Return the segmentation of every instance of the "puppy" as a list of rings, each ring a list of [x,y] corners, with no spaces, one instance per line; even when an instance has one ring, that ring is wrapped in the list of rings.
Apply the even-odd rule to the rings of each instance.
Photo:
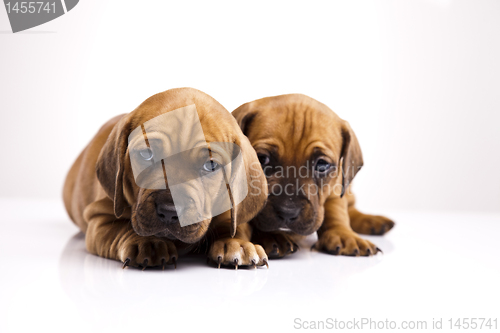
[[[267,195],[266,181],[263,173],[250,168],[251,163],[258,163],[257,155],[229,112],[210,96],[192,88],[180,88],[153,95],[130,113],[115,117],[105,124],[79,156],[68,173],[63,190],[63,198],[67,212],[76,225],[85,233],[87,250],[96,255],[121,261],[124,268],[129,265],[142,267],[176,265],[178,253],[191,251],[202,241],[210,228],[218,245],[223,244],[223,254],[216,251],[211,259],[221,264],[238,265],[267,265],[267,257],[263,249],[248,242],[249,226],[245,223],[255,216],[264,205]]]
[[[355,198],[348,190],[351,182],[363,164],[362,154],[357,138],[348,123],[340,118],[325,105],[309,97],[298,94],[292,94],[265,98],[244,104],[233,111],[233,115],[256,151],[262,168],[267,177],[269,197],[266,206],[250,223],[255,227],[253,238],[254,242],[262,245],[270,257],[280,257],[298,250],[297,237],[318,233],[318,241],[313,247],[318,250],[337,255],[368,256],[381,251],[374,244],[359,237],[357,233],[381,235],[389,231],[395,223],[384,217],[363,214],[354,207]]]

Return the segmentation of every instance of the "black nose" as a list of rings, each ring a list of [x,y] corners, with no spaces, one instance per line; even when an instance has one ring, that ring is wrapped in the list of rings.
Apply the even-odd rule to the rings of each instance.
[[[301,209],[300,207],[294,206],[277,206],[279,207],[275,207],[276,213],[279,217],[288,222],[289,222],[295,219],[299,216]]]
[[[178,222],[178,219],[177,212],[174,205],[170,205],[163,203],[161,203],[156,205],[156,209],[157,215],[160,219],[161,220],[167,224],[173,224]]]

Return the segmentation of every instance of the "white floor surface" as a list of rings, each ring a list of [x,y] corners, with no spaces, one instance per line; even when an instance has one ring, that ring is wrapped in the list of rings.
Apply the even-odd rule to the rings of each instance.
[[[204,256],[188,256],[179,258],[177,269],[155,270],[122,269],[119,262],[97,257],[86,252],[83,236],[68,218],[60,201],[4,200],[0,200],[0,252],[1,256],[0,293],[0,332],[220,332],[291,332],[314,325],[327,328],[337,319],[337,325],[358,325],[369,320],[380,325],[379,321],[393,321],[397,332],[404,326],[425,322],[429,331],[442,318],[443,331],[449,330],[449,318],[495,318],[500,319],[500,243],[500,215],[445,213],[386,212],[397,225],[387,236],[366,236],[385,252],[370,258],[333,256],[308,250],[315,237],[309,237],[301,246],[301,250],[288,258],[270,261],[270,269],[218,269],[207,265]]]

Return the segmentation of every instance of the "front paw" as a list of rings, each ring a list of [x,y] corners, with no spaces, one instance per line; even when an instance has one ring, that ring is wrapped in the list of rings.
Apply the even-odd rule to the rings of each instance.
[[[331,229],[323,232],[319,237],[318,241],[313,245],[312,249],[313,249],[335,255],[356,256],[369,256],[382,251],[368,240],[364,240],[351,230],[345,229]]]
[[[262,232],[256,232],[252,240],[256,243],[261,245],[265,250],[267,255],[272,259],[281,258],[285,256],[296,252],[299,250],[299,246],[295,242],[291,236],[284,232],[276,232],[272,233]]]
[[[218,265],[218,269],[222,265],[234,266],[236,270],[240,266],[252,266],[255,268],[258,266],[268,265],[268,258],[263,248],[259,245],[255,245],[250,242],[235,238],[225,238],[216,241],[212,244],[209,252],[208,259],[213,261]]]
[[[393,228],[395,224],[393,221],[383,216],[372,215],[366,214],[359,214],[352,218],[351,219],[351,228],[356,232],[361,234],[372,235],[383,235]]]
[[[150,237],[142,237],[138,236],[131,239],[128,239],[119,245],[119,258],[123,263],[123,268],[129,266],[142,267],[143,271],[146,267],[161,266],[163,270],[167,264],[173,264],[175,268],[178,256],[176,247],[173,242],[160,238],[152,236]]]

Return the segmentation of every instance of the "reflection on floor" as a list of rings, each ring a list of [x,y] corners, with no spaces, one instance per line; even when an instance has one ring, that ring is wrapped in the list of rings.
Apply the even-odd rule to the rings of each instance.
[[[52,331],[128,331],[206,329],[215,325],[222,331],[253,331],[257,328],[276,331],[294,331],[295,321],[319,321],[334,318],[345,320],[357,318],[372,318],[376,320],[429,320],[439,317],[487,317],[497,315],[489,300],[500,297],[500,289],[496,286],[500,276],[500,265],[496,255],[496,236],[500,231],[500,215],[427,213],[395,213],[390,215],[398,224],[388,235],[366,237],[385,251],[374,257],[340,257],[309,251],[316,236],[307,237],[300,245],[301,251],[289,257],[270,261],[270,269],[217,269],[207,264],[203,254],[180,257],[177,268],[139,270],[132,268],[122,269],[120,262],[97,257],[86,252],[84,237],[69,220],[59,202],[29,202],[30,210],[26,210],[26,201],[0,201],[3,217],[0,245],[4,270],[0,276],[0,332],[26,332],[48,328]]]

